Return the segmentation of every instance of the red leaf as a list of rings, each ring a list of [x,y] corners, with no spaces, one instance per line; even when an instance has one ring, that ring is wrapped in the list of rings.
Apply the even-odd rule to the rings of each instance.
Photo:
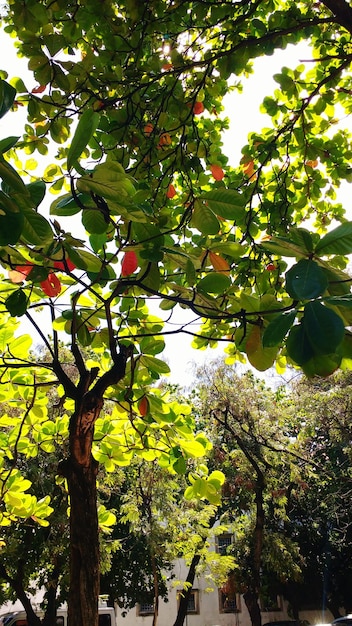
[[[127,251],[124,255],[121,265],[121,272],[122,276],[128,276],[134,273],[139,265],[137,257],[135,252],[133,251]]]
[[[28,276],[33,268],[33,264],[27,264],[29,265],[17,266],[16,266],[14,270],[9,270],[8,274],[9,278],[12,283],[20,283],[24,281]]]
[[[66,271],[71,271],[75,269],[76,267],[72,261],[68,258],[63,259],[65,260],[60,261],[56,260],[53,265],[54,265],[54,268],[59,270]]]
[[[35,94],[39,93],[43,93],[45,91],[46,87],[46,85],[39,85],[32,89],[31,93]]]
[[[50,297],[54,297],[58,295],[61,291],[61,283],[58,277],[53,273],[49,273],[47,279],[41,282],[40,285],[43,291],[46,295]]]

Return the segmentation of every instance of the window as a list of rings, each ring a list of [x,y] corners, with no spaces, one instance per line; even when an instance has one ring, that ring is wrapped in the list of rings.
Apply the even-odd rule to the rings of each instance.
[[[219,609],[220,613],[236,613],[240,611],[240,597],[237,591],[237,587],[235,578],[234,573],[230,573],[225,584],[219,589]]]
[[[219,590],[219,609],[220,613],[236,613],[240,611],[239,604],[239,595],[233,592],[227,592],[224,588]]]
[[[99,615],[99,626],[111,626],[111,616],[108,614],[103,614],[103,613]]]
[[[141,615],[141,616],[154,614],[154,603],[149,603],[143,602],[145,603],[139,603],[137,606],[137,615]]]
[[[222,534],[224,535],[219,535],[216,539],[216,548],[218,553],[222,555],[226,555],[228,547],[232,545],[232,535],[230,534]]]
[[[187,614],[199,614],[199,592],[198,590],[194,590],[192,589],[189,596],[187,607]],[[177,593],[178,599],[178,603],[179,605],[180,598],[184,593],[184,591],[180,589]]]

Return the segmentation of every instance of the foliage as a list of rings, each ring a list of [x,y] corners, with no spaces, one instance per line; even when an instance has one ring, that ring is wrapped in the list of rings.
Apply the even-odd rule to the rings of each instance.
[[[39,502],[26,493],[31,485],[18,472],[15,461],[9,470],[6,459],[17,461],[20,454],[35,455],[39,447],[48,452],[68,438],[60,471],[69,488],[71,508],[71,598],[91,597],[90,613],[81,614],[88,606],[77,604],[70,617],[73,626],[96,622],[93,605],[97,597],[97,569],[96,462],[103,463],[109,472],[129,464],[133,455],[158,463],[173,473],[185,473],[188,460],[199,459],[212,447],[202,433],[193,434],[194,422],[188,408],[173,402],[154,384],[170,370],[162,358],[165,332],[193,334],[197,349],[226,340],[229,361],[246,359],[261,371],[276,363],[280,370],[288,363],[301,368],[309,376],[325,376],[351,365],[351,297],[346,255],[352,252],[352,226],[335,194],[342,181],[350,181],[350,131],[337,121],[350,113],[350,72],[351,7],[344,1],[301,2],[274,0],[172,2],[168,0],[78,3],[10,0],[4,23],[39,84],[29,93],[22,79],[0,75],[0,117],[19,106],[27,107],[24,133],[0,139],[0,260],[4,273],[0,286],[1,326],[0,332],[2,400],[15,402],[18,412],[4,421],[0,484],[3,523],[28,515],[43,520],[50,512],[48,499]],[[222,116],[222,99],[232,85],[240,91],[243,78],[252,71],[254,59],[303,40],[310,45],[313,62],[276,73],[277,90],[263,99],[262,112],[270,117],[270,126],[250,135],[239,164],[229,164],[221,149],[221,136],[228,123]],[[198,474],[187,493],[219,503],[220,475]],[[50,353],[49,361],[32,360],[30,335],[17,335],[16,319],[25,320]],[[65,413],[53,424],[47,421],[45,386],[57,385]],[[59,338],[64,337],[71,346],[77,372],[75,380],[67,374],[59,354]],[[189,309],[201,324],[200,331],[191,330],[177,317],[181,308]],[[85,534],[79,527],[85,489],[90,506],[90,522]],[[90,345],[95,357],[86,361],[81,350]],[[115,405],[111,413],[102,412],[106,397]],[[56,195],[47,216],[47,190]],[[85,579],[95,591],[76,587]],[[88,569],[82,578],[79,563]]]
[[[350,420],[351,384],[350,373],[335,376],[330,380],[309,382],[301,381],[294,387],[290,402],[291,428],[296,430],[299,447],[310,462],[306,469],[305,479],[300,490],[293,491],[288,499],[286,533],[299,544],[304,563],[300,584],[292,584],[291,580],[283,590],[296,610],[311,602],[313,598],[323,599],[323,603],[337,618],[343,606],[347,614],[351,610],[349,588],[351,577],[351,526],[348,512],[350,508],[351,488],[350,466],[351,460],[350,442],[351,436]],[[310,598],[304,591],[309,580]]]

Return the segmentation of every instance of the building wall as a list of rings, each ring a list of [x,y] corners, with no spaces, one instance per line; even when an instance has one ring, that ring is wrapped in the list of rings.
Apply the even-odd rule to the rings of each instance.
[[[219,591],[216,587],[213,591],[207,591],[208,583],[204,577],[196,577],[192,588],[198,597],[199,614],[188,614],[183,626],[251,626],[251,621],[243,598],[239,596],[236,597],[238,612],[220,612]],[[157,626],[173,626],[177,613],[177,595],[182,586],[174,582],[178,580],[185,580],[188,571],[181,559],[175,562],[174,574],[176,578],[169,581],[169,589],[168,602],[160,601],[159,612]],[[140,615],[138,606],[131,609],[124,618],[121,609],[117,608],[117,626],[152,626],[153,615]],[[328,613],[323,616],[321,611],[307,611],[300,613],[300,619],[305,620],[313,626],[323,623],[329,623],[334,618]],[[280,606],[280,610],[262,612],[262,624],[275,621],[293,619],[287,613],[287,604],[283,602]]]

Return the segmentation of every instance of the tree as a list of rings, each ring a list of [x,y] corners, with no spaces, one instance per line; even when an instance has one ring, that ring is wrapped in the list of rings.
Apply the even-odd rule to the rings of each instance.
[[[230,551],[236,563],[231,578],[231,586],[243,595],[253,626],[261,626],[261,603],[268,607],[268,600],[276,595],[281,582],[287,579],[296,580],[300,573],[301,559],[296,541],[283,532],[286,516],[287,494],[298,487],[299,469],[298,457],[304,467],[304,454],[299,457],[289,436],[288,427],[288,413],[283,402],[278,395],[250,373],[240,376],[230,367],[219,361],[198,371],[198,391],[199,395],[198,412],[208,427],[214,447],[214,455],[226,478],[224,488],[222,509],[224,518],[233,522],[234,541]]]
[[[165,332],[193,334],[196,348],[227,340],[230,359],[247,357],[258,370],[291,362],[309,375],[327,375],[351,362],[351,297],[345,255],[352,251],[352,227],[335,195],[342,180],[350,180],[350,132],[334,122],[350,108],[349,47],[352,9],[346,1],[299,2],[275,0],[174,2],[170,0],[97,2],[12,0],[3,19],[7,31],[18,38],[18,52],[26,57],[39,85],[29,94],[23,80],[2,75],[0,116],[13,107],[27,106],[27,123],[22,136],[1,139],[0,259],[6,273],[1,283],[2,389],[22,407],[22,419],[10,425],[19,440],[3,442],[15,457],[36,446],[45,426],[44,385],[59,385],[70,440],[59,472],[67,480],[70,497],[71,575],[69,610],[71,626],[96,625],[99,570],[98,528],[96,504],[97,461],[109,467],[128,463],[134,453],[154,459],[176,471],[185,471],[186,459],[206,453],[208,445],[201,434],[192,439],[192,422],[175,403],[168,405],[150,385],[169,369],[157,355],[163,352]],[[310,43],[313,58],[308,67],[284,68],[275,77],[279,89],[265,98],[262,107],[272,123],[260,133],[251,133],[240,163],[230,166],[221,151],[221,134],[227,123],[221,116],[222,99],[235,75],[237,90],[257,57],[303,40]],[[33,359],[28,351],[30,339],[12,335],[15,317],[27,319],[51,355],[49,363]],[[12,502],[2,492],[8,515],[28,515],[29,497],[15,469],[11,468]],[[79,381],[71,380],[59,358],[58,337],[65,333],[75,359]],[[33,175],[35,153],[46,156],[51,145],[57,145],[57,154],[44,170]],[[197,332],[177,319],[178,306],[189,309],[202,324]],[[60,195],[50,205],[50,221],[44,208],[47,188]],[[116,403],[113,415],[101,413],[105,397]],[[90,344],[97,357],[86,361],[80,349]],[[147,308],[150,300],[159,303],[159,315]],[[210,475],[204,482],[209,497],[211,483]],[[1,480],[9,486],[6,466]],[[82,222],[83,235],[74,236]],[[338,225],[327,233],[334,219]]]
[[[291,432],[297,436],[297,443],[304,456],[311,460],[305,471],[303,489],[292,491],[287,503],[286,533],[298,543],[303,560],[302,579],[297,583],[290,581],[282,588],[296,614],[302,607],[315,601],[331,611],[335,618],[340,616],[341,606],[348,614],[351,609],[349,589],[351,578],[351,526],[348,512],[350,508],[351,491],[350,470],[351,458],[350,449],[351,429],[350,425],[351,379],[350,372],[345,372],[326,381],[307,382],[303,380],[294,386],[290,395]],[[305,594],[309,580],[309,597]]]

